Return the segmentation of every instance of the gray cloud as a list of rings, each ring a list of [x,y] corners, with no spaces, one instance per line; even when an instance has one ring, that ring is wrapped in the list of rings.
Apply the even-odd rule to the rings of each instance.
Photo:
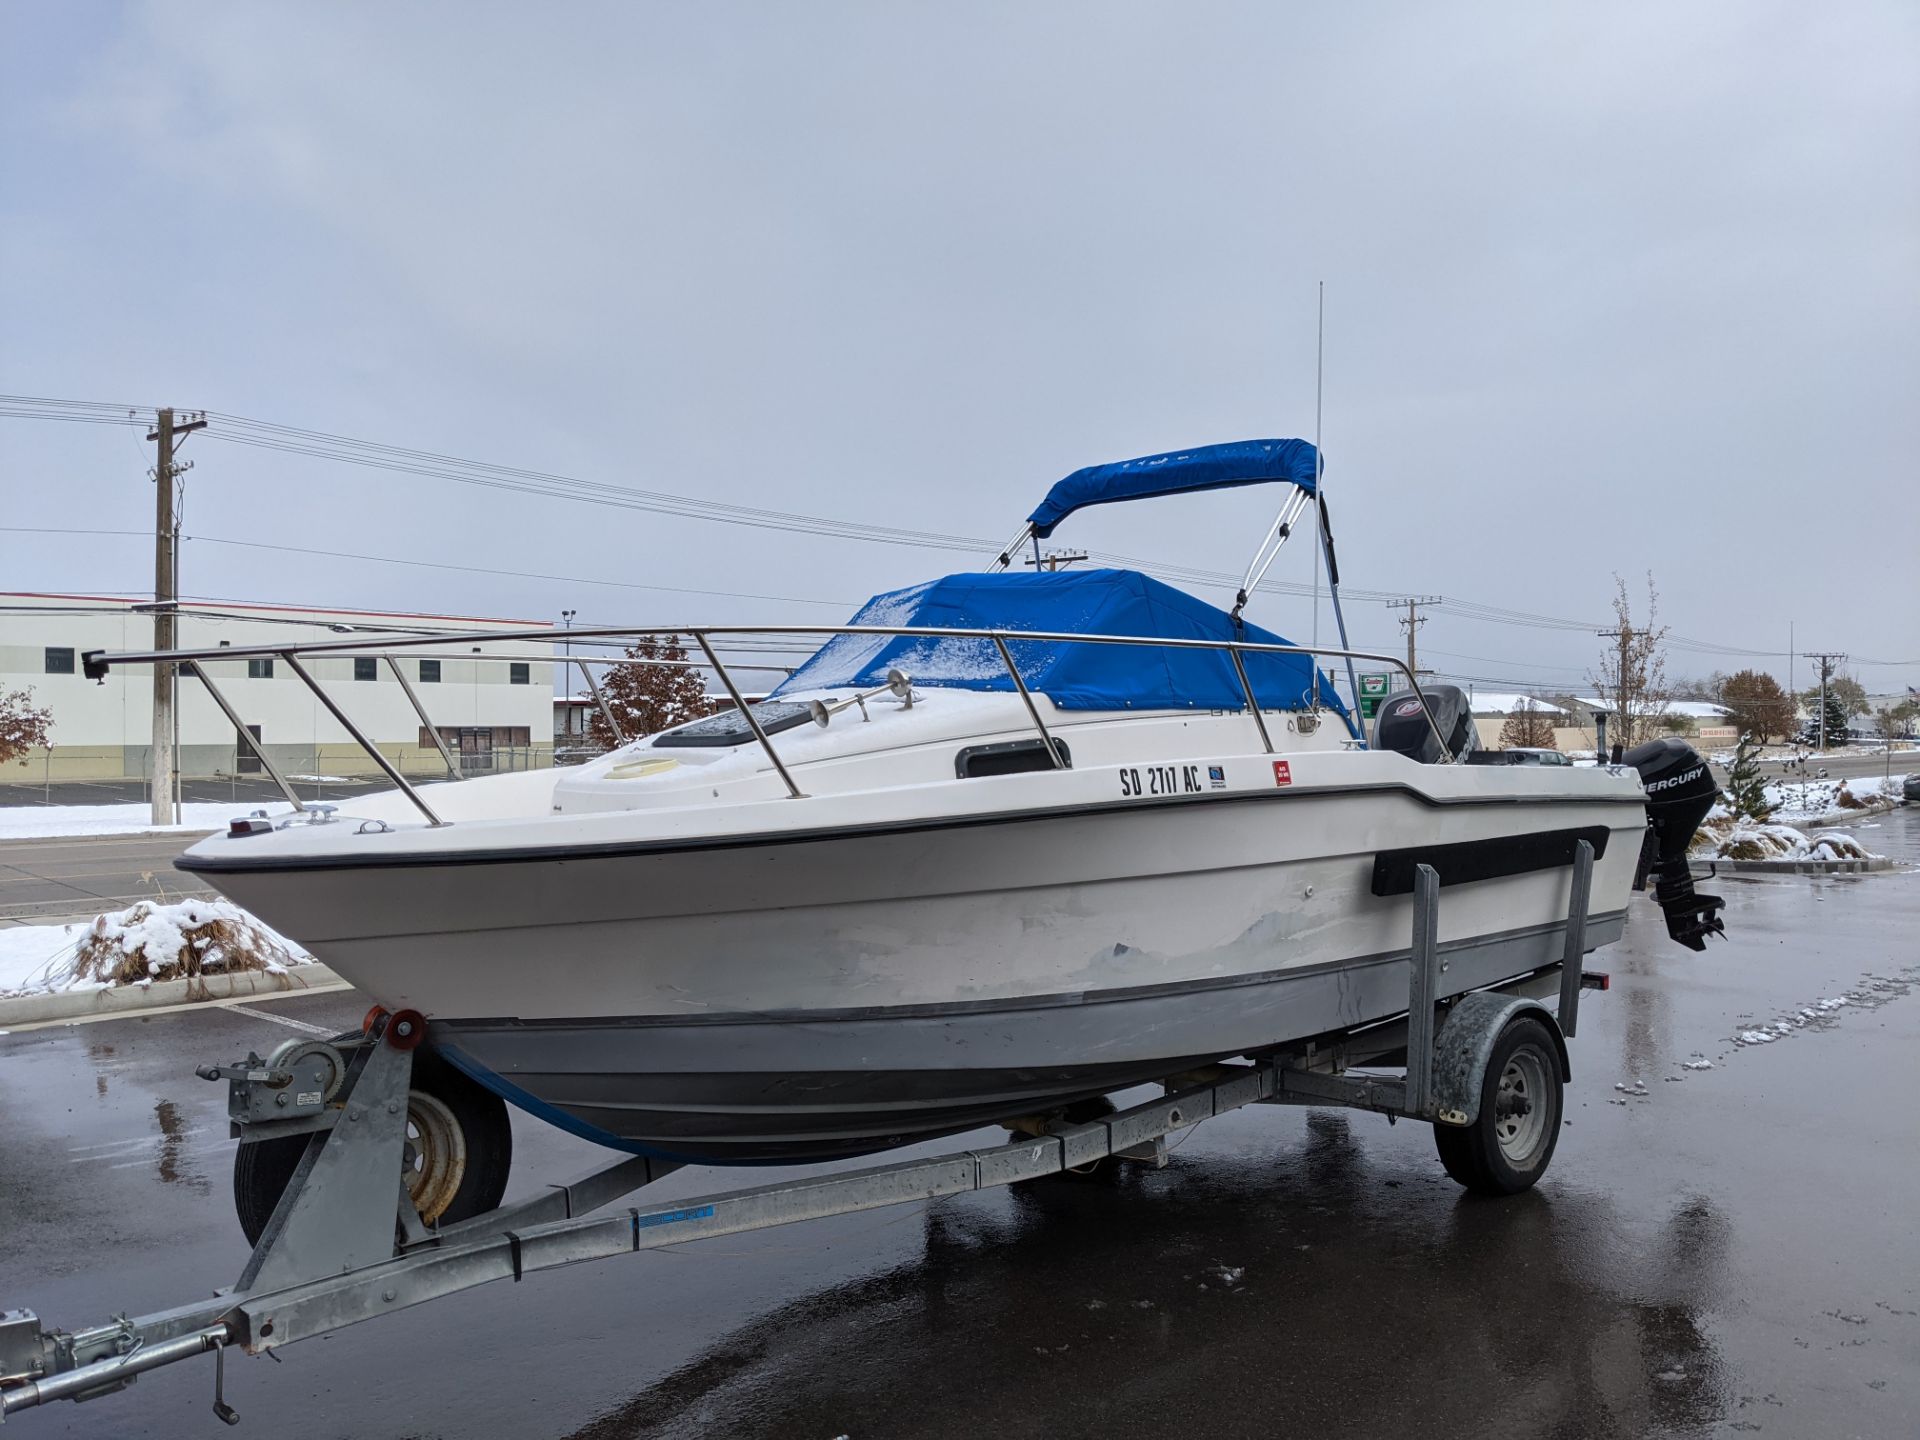
[[[1314,282],[1328,281],[1326,448],[1345,578],[1354,586],[1439,591],[1551,615],[1604,618],[1614,573],[1655,572],[1676,631],[1755,650],[1812,644],[1920,661],[1912,564],[1920,375],[1920,22],[1908,5],[1613,7],[565,7],[153,7],[15,14],[3,105],[9,145],[0,214],[0,385],[29,393],[195,405],[589,478],[917,528],[1002,536],[1056,476],[1087,462],[1240,435],[1312,433]],[[587,509],[198,442],[188,529],[336,549],[632,581],[844,599],[958,566],[957,557]],[[340,562],[274,561],[188,546],[193,593],[610,619],[833,618],[833,608],[687,598]],[[125,432],[0,421],[14,524],[141,526],[149,514],[141,450]],[[1060,540],[1223,570],[1240,567],[1276,498],[1246,491],[1077,516]],[[1472,674],[1550,681],[1586,670],[1597,641],[1437,615],[1422,637],[1440,662]],[[48,543],[0,533],[6,588],[138,589],[149,561],[138,540]],[[1393,644],[1391,616],[1355,605],[1355,642]],[[1307,602],[1272,598],[1262,618],[1302,635]],[[1920,681],[1915,667],[1863,671],[1870,684]],[[1675,669],[1735,668],[1737,657],[1684,656]]]

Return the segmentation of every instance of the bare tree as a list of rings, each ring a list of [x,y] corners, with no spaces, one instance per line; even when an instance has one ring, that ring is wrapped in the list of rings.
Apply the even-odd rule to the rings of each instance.
[[[28,752],[49,746],[52,721],[50,710],[34,706],[31,688],[15,691],[0,691],[0,765],[19,760],[24,766]]]
[[[1554,717],[1552,713],[1541,708],[1529,697],[1522,697],[1507,716],[1499,737],[1500,747],[1504,749],[1521,748],[1556,748]]]
[[[644,637],[626,650],[627,662],[613,665],[601,679],[601,688],[628,739],[655,733],[710,713],[700,671],[687,663],[688,653],[676,635]],[[601,748],[611,748],[617,741],[597,707],[590,715],[587,742]]]
[[[1916,717],[1920,717],[1920,700],[1908,698],[1891,705],[1881,706],[1873,711],[1878,732],[1884,740],[1889,741],[1910,734]]]
[[[1647,577],[1647,605],[1645,622],[1635,623],[1624,579],[1615,575],[1617,591],[1613,604],[1617,626],[1600,634],[1614,642],[1602,653],[1599,669],[1590,676],[1601,697],[1615,712],[1613,740],[1628,747],[1654,736],[1670,696],[1665,673],[1663,643],[1669,628],[1657,622],[1657,593],[1650,571]]]
[[[1673,680],[1669,687],[1671,699],[1717,703],[1721,701],[1723,690],[1730,677],[1716,670],[1704,678],[1686,678]]]

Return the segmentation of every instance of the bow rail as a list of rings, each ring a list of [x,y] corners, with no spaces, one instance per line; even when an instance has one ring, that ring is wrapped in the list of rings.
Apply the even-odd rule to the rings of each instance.
[[[470,651],[456,657],[465,660],[578,664],[618,743],[627,739],[589,666],[629,663],[673,664],[714,670],[793,799],[806,798],[732,676],[731,670],[783,670],[787,668],[722,659],[714,638],[874,636],[878,637],[981,640],[993,644],[1056,769],[1063,765],[1008,642],[1105,645],[1222,651],[1229,653],[1265,754],[1276,752],[1243,658],[1249,653],[1367,661],[1403,673],[1445,755],[1450,752],[1416,676],[1403,660],[1388,654],[1337,648],[1227,640],[920,626],[782,624],[768,625],[607,627],[471,633],[460,640],[477,644],[633,642],[642,637],[683,636],[695,643],[703,658],[680,661],[633,661],[623,656],[573,656],[545,658],[523,652],[507,655]],[[448,636],[436,634],[172,650],[118,652],[88,651],[82,658],[86,678],[102,681],[115,668],[149,664],[187,665],[297,810],[306,808],[208,673],[203,662],[281,659],[432,826],[448,824],[301,662],[302,658],[376,658],[386,662],[455,778],[460,773],[419,696],[398,667],[399,655],[446,649]]]

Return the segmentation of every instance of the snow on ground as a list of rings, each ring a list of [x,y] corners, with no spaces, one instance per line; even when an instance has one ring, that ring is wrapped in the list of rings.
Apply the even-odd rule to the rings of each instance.
[[[52,969],[63,968],[72,961],[77,941],[87,928],[84,922],[66,925],[26,926],[0,929],[0,996],[30,993],[52,988],[43,982]]]
[[[150,808],[145,802],[134,804],[0,807],[0,840],[156,833],[186,833],[225,829],[231,817],[251,815],[256,809],[275,817],[292,812],[285,803],[231,802],[192,802],[181,806],[182,825],[152,825]]]
[[[207,937],[208,926],[224,926],[244,936],[262,965],[244,967],[282,975],[287,968],[314,963],[312,956],[246,912],[222,900],[198,899],[163,905],[141,902],[127,909],[102,915],[90,922],[0,929],[0,996],[108,988],[115,982],[91,977],[80,962],[83,943],[95,936],[97,955],[137,960],[146,977],[132,982],[144,986],[178,966],[189,953],[202,973],[226,973],[228,960],[216,940]]]
[[[1898,772],[1890,777],[1856,777],[1845,779],[1772,782],[1766,786],[1766,800],[1775,807],[1771,819],[1784,825],[1837,824],[1892,805],[1900,800],[1906,775]]]
[[[1815,831],[1810,834],[1792,826],[1776,823],[1757,824],[1749,820],[1734,820],[1723,811],[1708,818],[1695,837],[1688,853],[1695,859],[1762,860],[1855,860],[1879,858],[1850,836],[1838,831]]]

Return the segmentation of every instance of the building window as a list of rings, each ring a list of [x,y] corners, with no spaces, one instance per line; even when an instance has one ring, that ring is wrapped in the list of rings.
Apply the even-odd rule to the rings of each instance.
[[[46,647],[44,661],[46,674],[73,674],[75,670],[75,650],[71,647]]]
[[[377,681],[377,659],[373,657],[355,657],[354,662],[354,674],[353,678],[357,681]]]
[[[247,661],[247,677],[253,679],[272,678],[274,671],[274,660],[270,657],[264,658],[252,658]]]
[[[530,662],[510,662],[509,671],[510,684],[525,685],[530,683]]]
[[[419,678],[422,683],[438,683],[441,679],[441,662],[437,660],[421,659],[419,663]]]

